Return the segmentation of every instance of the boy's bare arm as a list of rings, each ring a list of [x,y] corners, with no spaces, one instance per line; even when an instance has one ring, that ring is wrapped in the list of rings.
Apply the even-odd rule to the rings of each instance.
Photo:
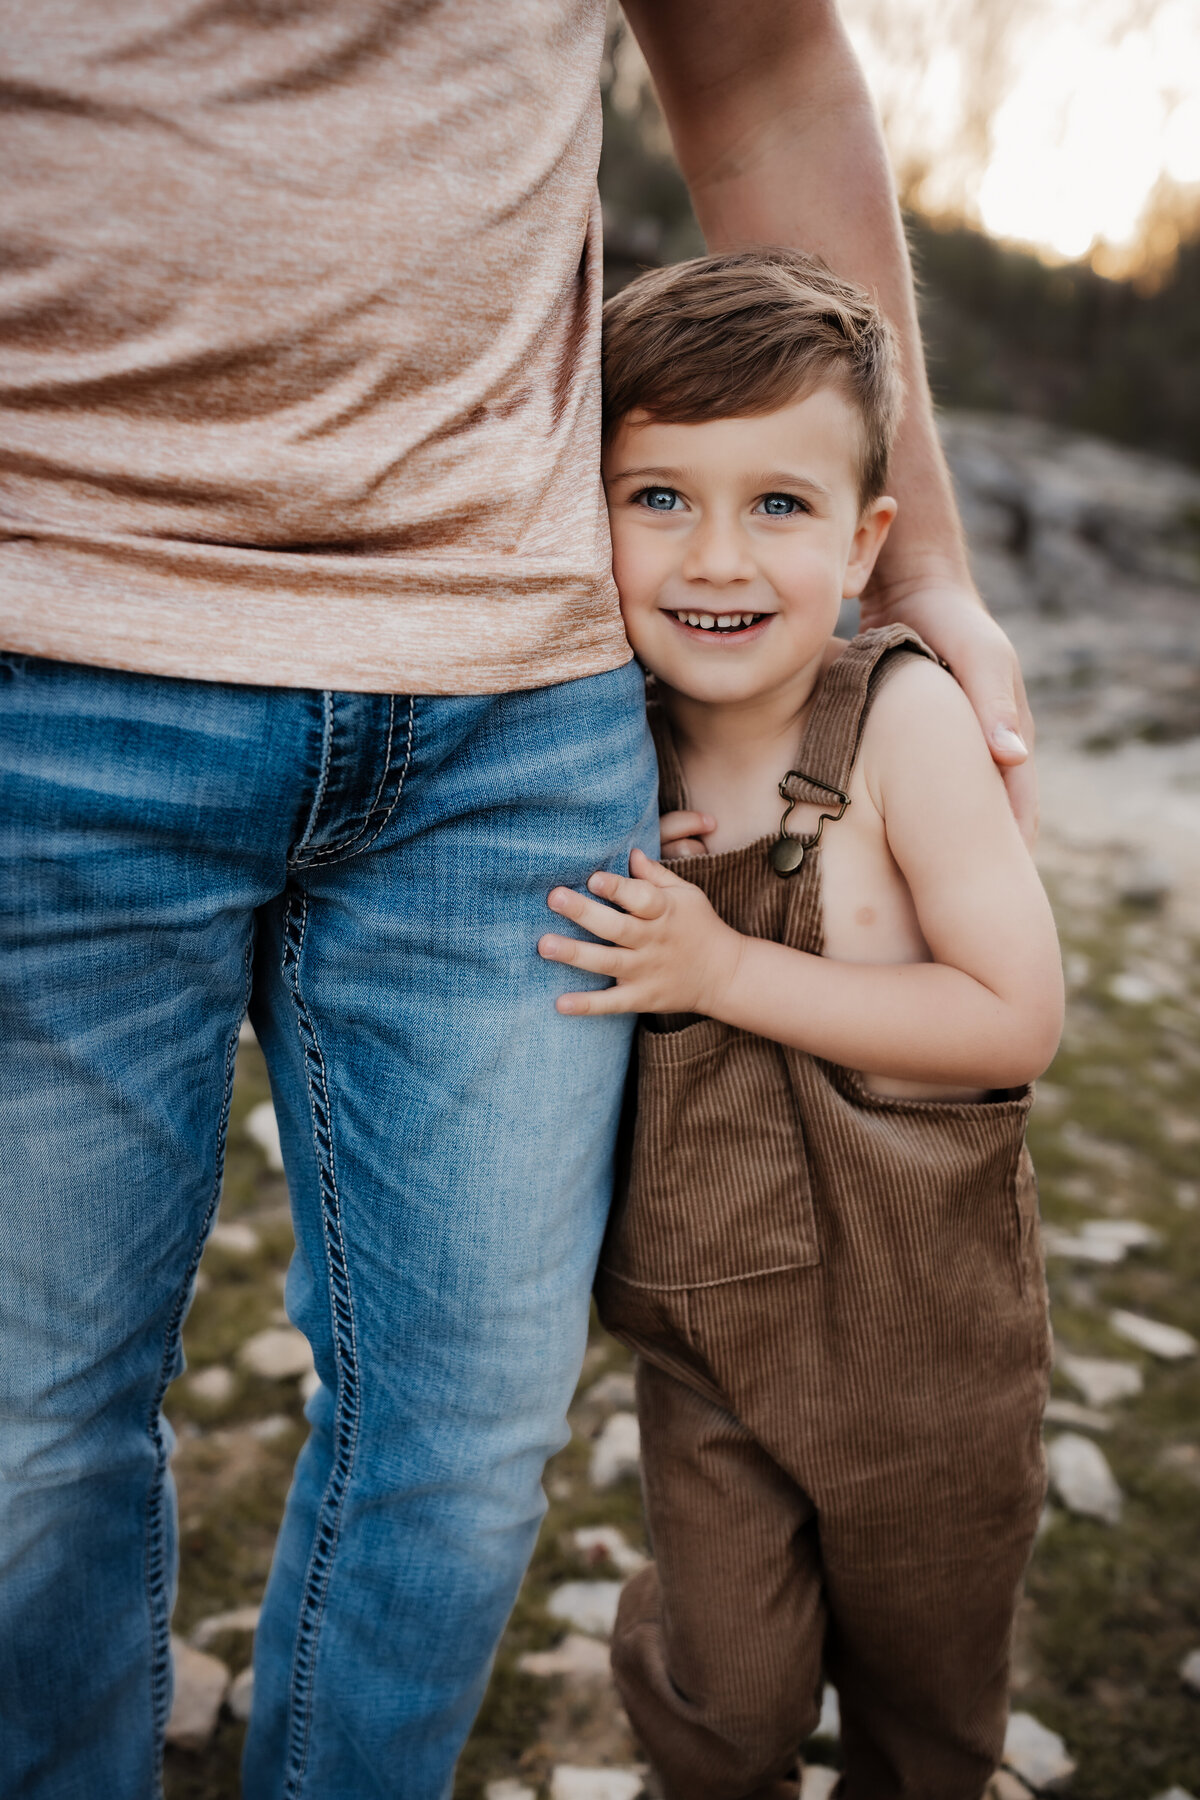
[[[624,0],[625,11],[647,57],[708,246],[717,251],[754,243],[787,243],[818,253],[838,272],[873,290],[900,335],[908,401],[893,459],[890,489],[901,506],[864,601],[864,625],[901,621],[915,627],[949,664],[975,707],[994,759],[1005,767],[1011,803],[1029,839],[1036,830],[1036,783],[1023,746],[1034,741],[1019,665],[1007,638],[982,606],[970,575],[952,491],[933,421],[907,253],[885,150],[865,80],[832,0]]]
[[[738,933],[720,920],[701,890],[641,856],[634,864],[635,880],[600,872],[588,884],[599,900],[556,888],[549,904],[605,942],[547,936],[539,947],[548,958],[613,977],[615,987],[561,997],[558,1009],[570,1013],[697,1012],[858,1070],[925,1083],[988,1087],[1013,1087],[1037,1076],[1053,1057],[1061,1027],[1063,982],[1050,910],[969,707],[952,681],[931,665],[914,665],[895,676],[875,703],[863,749],[863,773],[885,820],[889,846],[910,889],[932,962],[888,965],[840,963]]]

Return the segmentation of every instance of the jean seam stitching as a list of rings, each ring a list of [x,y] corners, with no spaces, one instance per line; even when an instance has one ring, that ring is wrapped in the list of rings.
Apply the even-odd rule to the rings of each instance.
[[[289,866],[294,866],[302,860],[304,849],[314,833],[327,787],[333,751],[333,697],[331,691],[325,689],[322,693],[322,757],[316,793],[301,837],[288,858]]]
[[[413,695],[409,695],[405,757],[399,773],[396,791],[382,821],[369,839],[364,843],[357,842],[368,828],[377,802],[372,802],[371,812],[357,834],[344,845],[333,846],[326,850],[317,852],[305,860],[305,866],[312,867],[353,859],[366,852],[386,828],[401,797],[411,762],[414,738],[415,700]],[[389,725],[387,761],[390,765],[392,731]]]
[[[218,1121],[217,1148],[213,1186],[202,1224],[167,1326],[160,1372],[148,1422],[148,1431],[156,1453],[156,1464],[146,1515],[146,1583],[151,1615],[151,1705],[156,1747],[156,1779],[161,1780],[170,1665],[170,1621],[164,1607],[167,1577],[162,1530],[167,1460],[160,1423],[160,1413],[178,1346],[189,1296],[221,1193],[234,1070],[241,1025],[240,1018],[226,1045],[223,1099]],[[253,946],[249,941],[243,955],[244,971],[243,1014],[250,994]]]
[[[359,1426],[360,1400],[356,1331],[333,1149],[332,1120],[326,1067],[314,1025],[300,988],[299,965],[307,930],[308,900],[303,894],[289,904],[284,929],[283,972],[292,992],[305,1067],[321,1197],[322,1226],[330,1291],[333,1344],[338,1377],[331,1468],[317,1516],[312,1548],[301,1594],[290,1686],[290,1719],[283,1791],[286,1800],[296,1800],[307,1770],[312,1720],[312,1698],[317,1643],[340,1530],[342,1508],[353,1466]]]
[[[373,820],[380,805],[390,771],[395,719],[395,695],[390,695],[389,700],[389,717],[385,752],[379,781],[359,827],[350,837],[340,843],[314,852],[311,857],[305,859],[307,865],[311,865],[340,856],[352,851],[354,847],[370,829]]]

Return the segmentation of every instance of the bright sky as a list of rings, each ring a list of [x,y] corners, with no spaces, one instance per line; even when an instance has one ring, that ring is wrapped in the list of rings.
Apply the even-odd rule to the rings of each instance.
[[[1100,242],[1120,251],[1136,242],[1147,198],[1163,176],[1184,187],[1200,183],[1200,0],[844,0],[847,19],[880,104],[897,165],[927,169],[920,196],[927,209],[964,213],[994,235],[1029,243],[1066,258],[1084,257]],[[970,120],[990,116],[990,133],[971,132]]]

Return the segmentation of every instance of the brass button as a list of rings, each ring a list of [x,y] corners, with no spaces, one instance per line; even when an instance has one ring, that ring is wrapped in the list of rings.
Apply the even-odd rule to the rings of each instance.
[[[798,838],[785,835],[776,840],[772,845],[769,852],[769,858],[772,868],[782,876],[790,875],[799,869],[804,859],[805,851],[804,845]]]

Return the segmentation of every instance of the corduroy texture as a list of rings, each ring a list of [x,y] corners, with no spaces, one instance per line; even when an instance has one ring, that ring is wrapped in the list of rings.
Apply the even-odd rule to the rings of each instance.
[[[597,1288],[603,1323],[638,1352],[646,1512],[657,1563],[625,1588],[614,1641],[613,1664],[628,1711],[671,1800],[744,1800],[785,1773],[816,1721],[823,1670],[841,1692],[846,1800],[978,1800],[1000,1756],[1005,1728],[1010,1624],[1045,1491],[1040,1428],[1048,1377],[1049,1341],[1033,1173],[1023,1141],[1029,1090],[972,1103],[881,1098],[852,1072],[703,1019],[644,1022],[639,1038],[637,1105],[627,1191],[610,1227]],[[821,953],[820,848],[786,879],[769,868],[766,838],[740,850],[673,863],[738,928]],[[862,635],[833,666],[816,701],[799,760],[807,775],[844,790],[873,694],[901,655],[925,648],[898,626]],[[657,717],[664,810],[688,804],[670,737]]]

